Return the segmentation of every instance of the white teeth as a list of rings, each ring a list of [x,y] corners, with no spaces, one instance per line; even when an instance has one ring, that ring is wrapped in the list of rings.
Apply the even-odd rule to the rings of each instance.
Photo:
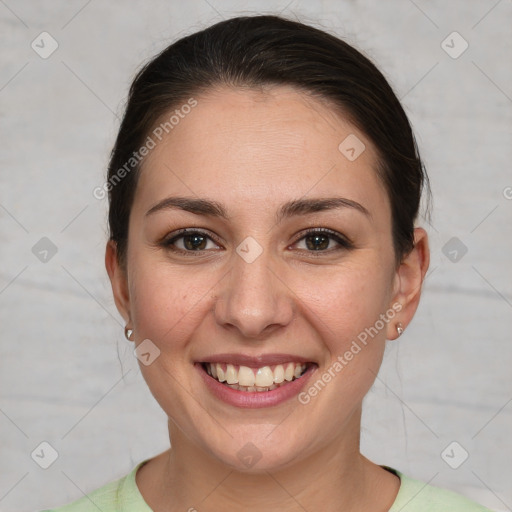
[[[289,362],[286,368],[284,376],[286,381],[292,381],[292,380],[294,376],[294,364]]]
[[[277,365],[274,371],[274,383],[280,383],[284,381],[285,373],[283,365]]]
[[[251,368],[244,366],[240,366],[238,373],[238,384],[241,386],[247,386],[249,387],[254,386],[255,382],[255,378],[253,370]]]
[[[245,366],[238,367],[232,364],[206,363],[205,366],[208,374],[235,389],[242,389],[246,391],[259,392],[266,391],[274,389],[283,383],[290,382],[301,376],[306,368],[305,364],[289,362],[282,365],[280,364],[275,366],[273,372],[271,366],[266,366],[256,369]]]
[[[264,388],[271,386],[274,382],[274,374],[269,366],[267,366],[258,369],[256,374],[255,381],[256,386]]]
[[[225,374],[226,380],[228,384],[234,384],[238,383],[237,373],[235,368],[232,364],[227,364],[227,368]]]

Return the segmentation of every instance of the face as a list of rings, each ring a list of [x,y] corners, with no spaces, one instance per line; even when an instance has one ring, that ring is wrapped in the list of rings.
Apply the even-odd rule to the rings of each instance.
[[[376,152],[368,138],[324,104],[288,87],[276,87],[261,91],[219,89],[197,97],[197,104],[147,156],[140,176],[130,218],[126,276],[115,265],[112,245],[109,268],[118,307],[133,329],[137,346],[144,342],[154,361],[140,367],[152,393],[168,416],[171,431],[183,432],[191,443],[224,464],[248,470],[241,454],[251,451],[261,457],[257,469],[282,467],[352,435],[358,438],[360,406],[380,367],[386,338],[396,338],[396,321],[405,322],[407,296],[403,293],[392,244],[390,202],[376,172]],[[354,152],[341,143],[350,135],[366,145],[364,151],[354,160]],[[225,372],[227,380],[248,386],[239,391],[217,381]],[[205,371],[211,362],[216,379]]]

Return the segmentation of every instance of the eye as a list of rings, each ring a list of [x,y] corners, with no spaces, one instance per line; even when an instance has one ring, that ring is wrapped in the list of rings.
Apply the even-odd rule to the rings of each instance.
[[[204,232],[196,230],[184,229],[163,241],[163,245],[167,248],[173,250],[185,252],[201,252],[212,249],[219,249],[219,245],[215,243],[212,237],[208,234]]]
[[[353,247],[352,243],[342,235],[334,231],[323,228],[317,228],[306,231],[303,236],[294,244],[300,246],[297,248],[311,252],[328,252],[345,249],[349,249]]]
[[[298,249],[311,253],[329,253],[339,250],[345,250],[353,248],[353,244],[345,237],[339,233],[325,228],[315,228],[303,232],[301,237],[294,244]],[[221,248],[220,244],[214,239],[213,235],[206,232],[195,229],[183,229],[172,234],[167,238],[161,242],[162,246],[175,252],[188,253],[198,253]]]

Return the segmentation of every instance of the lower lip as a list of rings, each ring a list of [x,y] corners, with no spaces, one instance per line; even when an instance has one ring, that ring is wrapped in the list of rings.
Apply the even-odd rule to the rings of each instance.
[[[282,403],[289,399],[298,395],[309,379],[311,375],[316,369],[316,365],[311,365],[301,377],[290,382],[271,391],[253,392],[242,391],[233,389],[212,377],[208,374],[200,363],[194,363],[209,390],[219,399],[231,405],[242,408],[260,408],[274,406]]]

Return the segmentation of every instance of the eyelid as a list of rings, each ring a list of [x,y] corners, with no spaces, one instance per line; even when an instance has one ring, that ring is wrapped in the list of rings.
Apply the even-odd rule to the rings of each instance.
[[[298,233],[295,242],[290,245],[294,245],[310,234],[327,234],[333,239],[342,247],[346,249],[354,248],[353,242],[349,238],[342,234],[338,232],[328,228],[318,228],[309,228]],[[336,249],[329,249],[331,250],[319,251],[307,251],[307,252],[319,254],[320,253],[327,253],[332,251]]]
[[[197,234],[202,235],[206,238],[213,241],[217,245],[223,246],[218,240],[218,237],[206,230],[199,228],[183,228],[165,236],[157,242],[157,245],[177,255],[189,256],[199,258],[202,256],[205,257],[211,254],[212,249],[196,251],[188,251],[175,246],[176,241],[187,235]]]
[[[339,239],[341,244],[342,243],[349,245],[352,245],[352,241],[346,236],[339,232],[332,229],[326,228],[307,228],[297,234],[297,241],[301,240],[304,237],[313,233],[320,233],[320,234],[324,233],[332,236],[332,238]]]
[[[206,251],[184,251],[178,248],[173,247],[172,243],[186,235],[198,234],[203,235],[208,238],[212,240],[216,244],[222,246],[222,245],[217,236],[207,230],[200,228],[182,228],[167,235],[161,239],[160,244],[167,248],[174,248],[176,251],[189,253],[193,253],[208,252]]]

